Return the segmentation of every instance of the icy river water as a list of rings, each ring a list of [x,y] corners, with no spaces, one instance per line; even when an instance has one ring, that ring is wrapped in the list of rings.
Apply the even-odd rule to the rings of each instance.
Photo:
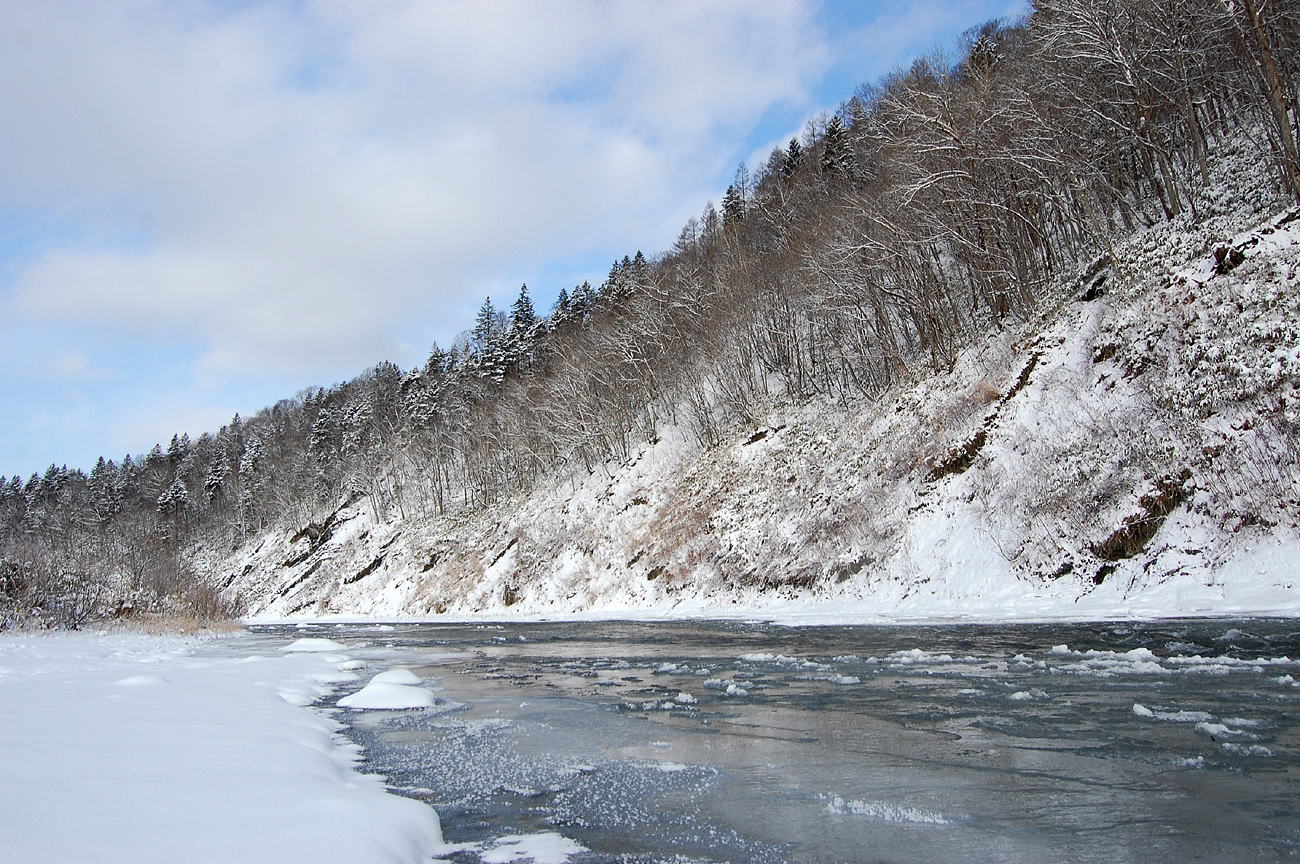
[[[306,633],[340,640],[373,671],[402,665],[425,677],[438,696],[437,708],[417,711],[343,711],[336,714],[366,754],[367,769],[385,775],[393,791],[426,801],[438,811],[449,843],[479,843],[503,836],[555,832],[586,848],[572,862],[1234,862],[1300,860],[1300,657],[1300,619],[1087,624],[790,628],[757,623],[709,622],[369,625],[315,625]],[[445,856],[456,862],[529,860],[465,849]],[[305,636],[303,628],[254,628],[255,639]]]

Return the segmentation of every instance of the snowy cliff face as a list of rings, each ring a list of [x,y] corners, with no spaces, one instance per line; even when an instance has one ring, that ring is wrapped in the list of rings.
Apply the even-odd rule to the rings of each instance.
[[[380,521],[361,503],[347,504],[323,524],[261,537],[233,556],[201,562],[258,617],[486,615],[492,617],[582,614],[771,614],[814,621],[946,616],[988,618],[1300,612],[1300,230],[1297,210],[1251,225],[1209,219],[1197,227],[1158,225],[1116,250],[1115,262],[1054,287],[1052,307],[973,346],[946,372],[927,375],[873,403],[775,405],[762,425],[738,431],[728,444],[703,452],[676,429],[666,429],[628,461],[553,481],[482,513],[421,523]]]

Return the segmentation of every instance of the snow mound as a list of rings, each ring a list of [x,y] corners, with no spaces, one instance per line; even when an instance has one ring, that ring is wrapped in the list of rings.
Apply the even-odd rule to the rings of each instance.
[[[141,686],[152,686],[166,683],[166,679],[159,676],[149,675],[134,675],[119,680],[114,683],[120,686],[136,687]]]
[[[385,683],[409,685],[417,685],[421,683],[422,679],[406,668],[396,668],[376,674],[371,680],[371,683]]]
[[[338,700],[337,705],[346,708],[368,710],[396,710],[426,708],[434,706],[436,700],[428,690],[410,685],[380,681],[373,681],[357,692]]]

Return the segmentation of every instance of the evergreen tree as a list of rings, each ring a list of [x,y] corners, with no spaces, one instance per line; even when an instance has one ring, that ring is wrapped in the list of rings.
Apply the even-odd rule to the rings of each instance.
[[[803,149],[796,137],[792,138],[786,150],[782,163],[782,171],[784,176],[788,177],[794,174],[799,168],[803,161]]]
[[[827,175],[851,176],[854,162],[853,149],[847,133],[839,116],[835,114],[828,123],[823,139],[822,170]]]
[[[567,289],[561,288],[551,315],[552,319],[557,322],[562,322],[568,319],[571,314],[571,303]]]
[[[611,265],[608,275],[599,292],[601,297],[610,300],[615,299],[623,295],[626,285],[626,269],[630,264],[630,260],[625,256],[622,263],[616,259]]]
[[[486,297],[476,316],[475,323],[470,335],[470,349],[472,354],[479,356],[486,351],[498,331],[498,320],[499,314],[493,304],[490,297]]]
[[[728,186],[722,201],[722,212],[724,225],[732,225],[740,222],[745,217],[745,204],[744,199],[733,184]]]
[[[510,334],[520,337],[529,332],[537,324],[538,319],[526,285],[522,284],[518,297],[511,306],[510,321]]]
[[[432,346],[424,367],[425,374],[435,376],[444,374],[450,370],[452,357],[451,352],[441,349],[435,340]]]
[[[596,292],[588,281],[584,281],[581,285],[577,286],[570,298],[570,306],[575,317],[584,317],[590,314],[596,302]]]
[[[158,511],[163,515],[178,518],[183,514],[188,507],[189,499],[188,490],[182,478],[177,476],[169,487],[157,498]]]

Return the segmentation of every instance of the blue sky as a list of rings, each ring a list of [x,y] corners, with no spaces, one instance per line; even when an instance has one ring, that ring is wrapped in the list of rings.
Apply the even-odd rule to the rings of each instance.
[[[433,340],[449,344],[487,294],[506,304],[524,281],[547,309],[559,288],[601,278],[613,259],[640,249],[651,254],[670,245],[683,222],[721,194],[738,164],[797,134],[807,119],[847,98],[853,90],[989,18],[1021,15],[1025,4],[1008,0],[938,0],[934,2],[681,2],[338,0],[208,2],[197,0],[46,1],[8,6],[0,62],[0,311],[0,475],[28,474],[52,463],[88,468],[97,457],[142,452],[176,432],[200,433],[310,387],[338,382],[385,358],[406,368],[423,361]]]

